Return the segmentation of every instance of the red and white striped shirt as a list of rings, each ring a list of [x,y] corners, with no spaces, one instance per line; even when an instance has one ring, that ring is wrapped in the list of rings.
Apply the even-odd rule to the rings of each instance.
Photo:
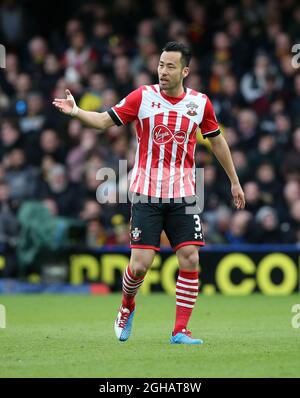
[[[134,166],[132,172],[129,191],[135,192],[146,195],[163,198],[175,198],[195,195],[195,166],[194,155],[196,144],[196,132],[199,126],[204,137],[218,135],[219,128],[211,102],[206,95],[185,87],[185,92],[179,97],[170,97],[160,90],[159,85],[140,86],[132,92],[115,106],[110,109],[109,114],[117,125],[125,124],[136,121],[137,147]]]

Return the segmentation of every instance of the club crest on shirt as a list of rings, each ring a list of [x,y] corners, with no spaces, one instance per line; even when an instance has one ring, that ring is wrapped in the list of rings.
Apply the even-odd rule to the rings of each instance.
[[[196,116],[197,114],[197,112],[196,111],[199,106],[196,103],[192,102],[191,102],[186,105],[186,106],[188,109],[187,115],[188,114],[190,116]]]
[[[173,133],[168,127],[163,124],[158,124],[160,125],[155,126],[153,130],[152,131],[153,141],[158,145],[164,145],[173,140],[179,145],[180,145],[184,144],[187,134],[183,131],[176,131]]]
[[[141,235],[142,231],[139,228],[135,227],[131,232],[131,236],[133,241],[139,241],[141,239]]]

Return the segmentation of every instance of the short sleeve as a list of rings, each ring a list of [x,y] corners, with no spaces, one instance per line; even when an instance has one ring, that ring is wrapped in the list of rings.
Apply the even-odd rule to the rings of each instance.
[[[206,98],[206,102],[202,121],[199,127],[201,128],[201,132],[204,138],[216,136],[220,134],[219,126],[216,118],[212,103],[211,102],[207,96]]]
[[[124,125],[133,121],[137,118],[139,111],[140,106],[142,99],[142,87],[141,87],[131,92],[128,96],[127,96],[121,100],[118,104],[112,107],[108,112],[110,116],[117,126],[121,126],[119,125]]]

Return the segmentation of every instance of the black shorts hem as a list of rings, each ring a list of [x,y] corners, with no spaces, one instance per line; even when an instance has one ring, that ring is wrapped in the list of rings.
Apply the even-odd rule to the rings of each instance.
[[[147,249],[152,249],[156,251],[160,251],[160,248],[155,246],[150,245],[146,245],[140,244],[142,245],[136,244],[131,244],[130,247],[131,248]]]
[[[194,241],[186,241],[181,243],[180,243],[172,248],[174,249],[172,250],[176,251],[180,248],[185,246],[190,245],[205,246],[205,243],[204,242]]]

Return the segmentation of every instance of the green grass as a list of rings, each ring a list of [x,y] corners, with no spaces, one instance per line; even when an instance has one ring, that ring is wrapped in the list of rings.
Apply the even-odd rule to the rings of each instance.
[[[284,297],[268,297],[260,295],[253,295],[245,297],[200,296],[189,326],[195,336],[204,339],[204,346],[194,346],[170,345],[168,341],[174,320],[175,298],[164,294],[140,295],[137,300],[137,308],[131,338],[125,343],[118,342],[114,336],[113,325],[120,299],[120,294],[105,296],[24,295],[16,296],[0,296],[0,303],[6,305],[7,319],[7,329],[0,329],[0,377],[192,377],[300,377],[300,329],[293,329],[291,325],[292,305],[300,302],[300,295]]]

